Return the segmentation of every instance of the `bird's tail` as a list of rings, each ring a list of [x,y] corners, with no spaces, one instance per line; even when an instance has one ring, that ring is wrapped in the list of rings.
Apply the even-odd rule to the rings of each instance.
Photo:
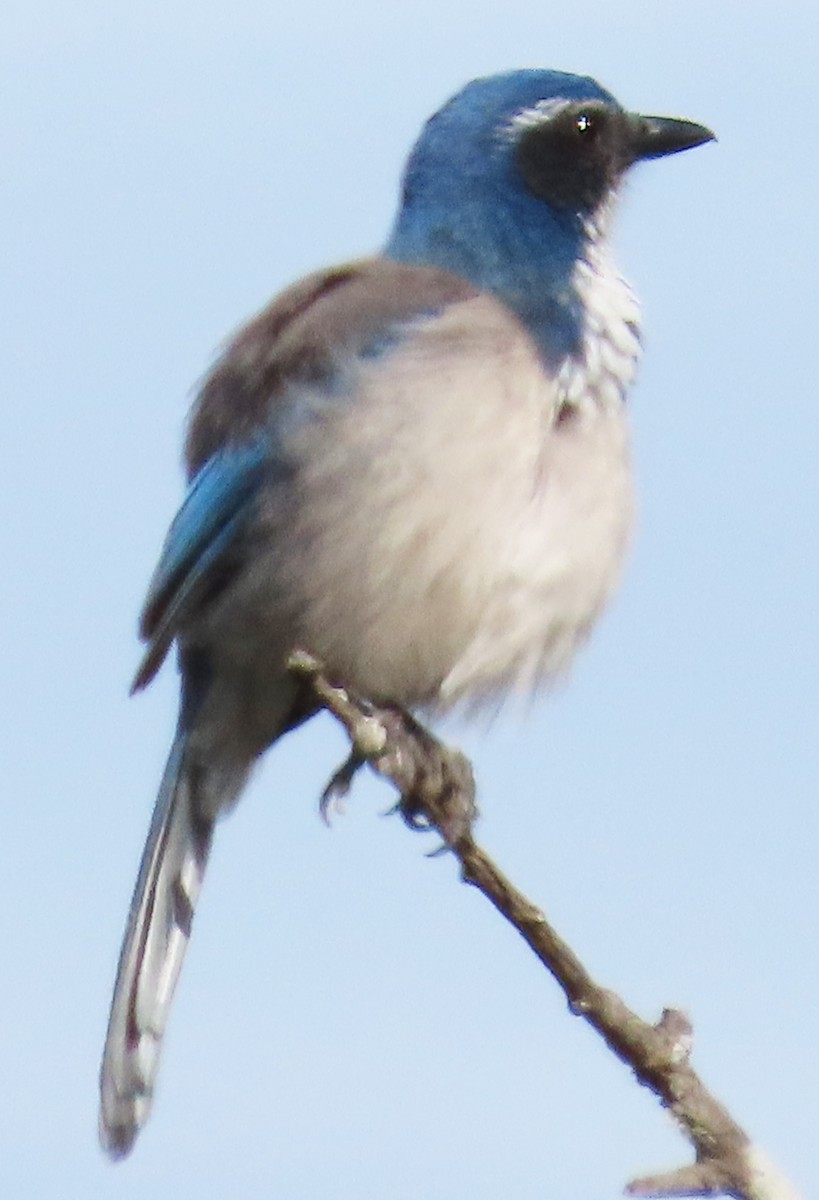
[[[120,955],[100,1076],[100,1137],[104,1148],[114,1159],[127,1155],[149,1114],[167,1016],[184,957],[211,844],[214,819],[203,812],[195,794],[201,772],[189,760],[186,733],[178,733],[164,773],[138,875]]]

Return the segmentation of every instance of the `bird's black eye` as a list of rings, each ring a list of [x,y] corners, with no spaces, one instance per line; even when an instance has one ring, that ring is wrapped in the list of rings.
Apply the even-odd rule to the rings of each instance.
[[[557,208],[589,213],[598,206],[626,164],[621,155],[621,144],[624,134],[623,118],[619,112],[603,104],[578,103],[565,106],[522,131],[518,139],[516,157],[518,170],[530,191]]]

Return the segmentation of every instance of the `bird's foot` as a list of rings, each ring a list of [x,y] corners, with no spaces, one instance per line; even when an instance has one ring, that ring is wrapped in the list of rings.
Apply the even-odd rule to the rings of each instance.
[[[378,717],[368,711],[357,713],[348,728],[353,744],[351,752],[346,760],[332,775],[320,798],[319,807],[320,814],[326,825],[330,825],[333,815],[342,815],[346,809],[345,801],[357,772],[369,762],[376,760],[383,753],[387,738],[387,732]]]
[[[387,733],[386,750],[373,765],[379,773],[391,779],[400,792],[400,799],[390,812],[398,812],[409,828],[419,831],[437,830],[444,839],[443,845],[432,853],[436,855],[471,838],[472,826],[478,814],[473,776],[469,762],[459,751],[449,748],[431,734],[406,710],[394,708],[379,713]]]
[[[408,711],[397,706],[379,707],[357,696],[351,690],[330,682],[324,674],[321,662],[307,652],[298,649],[288,659],[290,670],[309,680],[319,702],[343,723],[352,742],[351,754],[333,775],[322,793],[319,809],[322,817],[328,825],[333,814],[344,811],[344,800],[358,771],[366,764],[394,785],[401,796],[395,808],[410,828],[421,831],[437,830],[445,842],[436,853],[470,842],[472,826],[477,814],[474,780],[469,762],[461,753],[446,746],[421,725]]]

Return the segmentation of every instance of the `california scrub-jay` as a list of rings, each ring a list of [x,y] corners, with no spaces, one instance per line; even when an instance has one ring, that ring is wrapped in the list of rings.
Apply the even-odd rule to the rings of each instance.
[[[628,113],[590,77],[528,69],[472,81],[429,120],[409,158],[396,224],[381,255],[312,274],[287,289],[233,338],[195,400],[185,442],[189,490],[168,534],[142,613],[140,632],[147,646],[133,689],[149,684],[175,641],[182,681],[179,720],[143,855],[118,967],[101,1073],[101,1138],[111,1157],[125,1156],[148,1116],[167,1015],[186,947],[217,817],[235,803],[256,761],[281,735],[311,716],[316,706],[284,664],[293,647],[307,648],[337,678],[374,702],[434,712],[492,704],[509,691],[528,692],[564,671],[612,593],[629,535],[633,503],[625,403],[640,348],[638,305],[613,262],[607,234],[621,177],[633,163],[701,145],[714,135],[697,123]]]

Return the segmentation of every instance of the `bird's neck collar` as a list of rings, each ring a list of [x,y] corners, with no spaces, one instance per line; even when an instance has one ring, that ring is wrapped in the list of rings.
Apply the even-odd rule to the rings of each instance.
[[[407,197],[385,251],[388,258],[446,269],[493,293],[516,314],[538,346],[546,365],[553,373],[581,365],[587,356],[589,337],[606,331],[608,324],[630,326],[636,322],[636,304],[614,267],[608,236],[613,207],[611,200],[590,216],[557,212],[520,188],[493,195],[490,186],[474,187],[463,191],[454,203],[452,195],[425,195],[423,205]],[[611,333],[616,342],[620,333],[615,327]]]

